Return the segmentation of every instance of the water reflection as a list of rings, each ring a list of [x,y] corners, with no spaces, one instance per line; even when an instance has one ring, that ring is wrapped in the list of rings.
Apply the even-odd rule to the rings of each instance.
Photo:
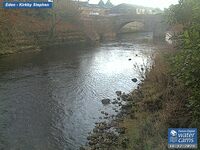
[[[0,58],[0,145],[0,149],[11,150],[28,150],[74,150],[86,142],[86,137],[89,131],[93,129],[95,121],[98,121],[102,110],[112,113],[115,113],[110,106],[103,106],[100,99],[107,98],[115,98],[115,91],[121,90],[127,93],[138,85],[130,80],[134,77],[138,77],[139,73],[133,69],[135,64],[143,65],[143,63],[148,61],[148,58],[156,48],[148,42],[146,43],[140,41],[144,35],[132,36],[134,37],[124,38],[115,42],[105,43],[96,48],[71,48],[67,47],[59,49],[55,48],[37,53],[18,54],[7,57]]]

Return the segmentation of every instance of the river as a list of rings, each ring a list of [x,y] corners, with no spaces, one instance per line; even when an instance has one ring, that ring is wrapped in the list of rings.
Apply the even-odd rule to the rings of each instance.
[[[149,58],[157,48],[151,41],[152,35],[148,33],[137,34],[122,36],[117,41],[106,42],[96,47],[84,48],[78,47],[74,48],[66,47],[54,47],[39,52],[15,54],[8,56],[0,57],[0,150],[75,150],[87,142],[86,138],[89,132],[94,128],[95,124],[102,116],[101,111],[105,111],[111,114],[115,113],[110,105],[105,106],[100,102],[104,98],[108,98],[112,99],[116,97],[115,91],[119,90],[127,93],[136,88],[139,82],[135,83],[130,80],[133,78],[139,78],[140,71],[136,70],[134,65],[141,67],[149,62]]]

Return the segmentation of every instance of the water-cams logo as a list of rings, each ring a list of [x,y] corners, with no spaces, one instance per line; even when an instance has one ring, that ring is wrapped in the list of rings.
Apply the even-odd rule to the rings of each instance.
[[[191,149],[196,149],[197,147],[197,128],[169,128],[168,131],[168,148],[177,148],[184,149],[182,148]]]
[[[171,130],[170,135],[171,135],[170,140],[172,143],[178,142],[177,141],[177,132],[175,130]]]
[[[175,130],[171,130],[170,134],[172,135],[170,136],[176,137],[177,136],[177,132]]]

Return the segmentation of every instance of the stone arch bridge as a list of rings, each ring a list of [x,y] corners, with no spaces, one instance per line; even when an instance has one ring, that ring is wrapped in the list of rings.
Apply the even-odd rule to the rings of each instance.
[[[97,16],[91,16],[82,18],[83,21],[86,29],[86,33],[93,39],[95,39],[94,36],[95,33],[97,37],[99,35],[105,37],[114,37],[119,33],[121,28],[127,24],[133,22],[140,22],[144,24],[143,31],[152,32],[153,32],[154,37],[163,37],[165,32],[165,26],[162,21],[161,16],[162,15],[141,15],[143,14],[136,15],[138,14],[133,15],[121,14],[117,14],[117,15]]]

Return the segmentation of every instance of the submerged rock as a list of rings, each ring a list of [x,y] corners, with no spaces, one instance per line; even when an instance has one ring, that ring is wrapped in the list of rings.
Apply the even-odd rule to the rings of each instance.
[[[101,111],[101,114],[104,114],[104,111]]]
[[[108,99],[102,99],[101,102],[102,100],[102,104],[106,105],[111,103],[109,102],[112,100]]]
[[[107,116],[108,116],[108,113],[107,112],[103,113]]]
[[[122,106],[122,103],[120,102],[117,103],[119,104],[117,105]]]
[[[108,113],[102,110],[101,109],[101,114],[105,114],[104,115],[103,117],[99,117],[99,119],[105,119],[104,121],[98,122],[95,123],[95,127],[88,137],[87,138],[88,141],[86,150],[111,150],[117,147],[120,147],[120,150],[126,148],[128,144],[129,140],[127,138],[123,138],[126,131],[126,128],[120,126],[120,122],[122,122],[125,117],[129,114],[130,116],[132,113],[132,107],[133,103],[131,102],[127,102],[130,98],[130,94],[127,94],[121,91],[116,91],[115,93],[117,94],[117,98],[113,99],[112,100],[107,98],[101,100],[102,104],[106,105],[111,103],[115,105],[111,105],[114,111]],[[80,148],[82,150],[86,147],[82,147],[82,149]],[[116,112],[113,115],[112,112]]]
[[[117,96],[121,96],[122,92],[121,91],[117,91],[115,92]]]
[[[129,95],[124,93],[125,94],[121,95],[121,97],[123,101],[127,101]]]
[[[113,104],[117,104],[118,102],[119,101],[115,100],[111,103]]]
[[[117,110],[115,110],[115,112],[120,112]]]
[[[133,82],[137,82],[138,81],[137,78],[133,78],[132,80]]]

